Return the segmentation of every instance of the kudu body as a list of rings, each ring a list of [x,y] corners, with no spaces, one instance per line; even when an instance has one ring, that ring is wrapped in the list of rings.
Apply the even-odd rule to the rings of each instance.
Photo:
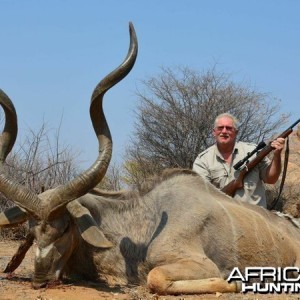
[[[102,109],[102,99],[105,92],[128,74],[134,64],[137,54],[137,41],[133,27],[130,24],[130,34],[131,40],[128,54],[123,64],[101,81],[93,93],[90,112],[92,121],[100,146],[98,158],[89,169],[66,185],[37,195],[7,178],[2,167],[0,173],[0,191],[14,202],[16,206],[0,214],[0,226],[13,226],[30,219],[32,233],[36,241],[36,252],[33,285],[37,288],[61,278],[63,274],[74,275],[93,280],[103,280],[110,284],[147,284],[153,292],[170,294],[228,292],[235,292],[239,290],[235,282],[229,283],[225,280],[234,267],[244,268],[248,266],[271,266],[275,267],[294,266],[300,267],[300,230],[290,222],[260,207],[234,201],[191,171],[179,170],[169,173],[151,189],[143,195],[136,193],[120,194],[122,200],[116,200],[114,194],[102,194],[94,188],[104,176],[111,157],[111,139]],[[2,163],[13,146],[17,132],[16,114],[13,105],[7,96],[1,91],[0,98],[6,117],[6,123],[0,142],[0,159]]]

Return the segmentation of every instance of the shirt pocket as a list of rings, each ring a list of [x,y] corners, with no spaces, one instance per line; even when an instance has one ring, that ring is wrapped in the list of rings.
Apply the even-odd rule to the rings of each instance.
[[[218,188],[222,188],[225,184],[226,181],[228,177],[228,175],[225,169],[223,168],[214,168],[216,169],[211,169],[210,172],[211,183],[212,183]]]

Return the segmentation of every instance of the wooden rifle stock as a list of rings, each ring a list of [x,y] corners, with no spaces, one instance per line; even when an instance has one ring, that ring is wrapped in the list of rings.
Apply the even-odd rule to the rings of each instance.
[[[232,197],[234,196],[237,189],[242,188],[244,185],[244,178],[256,165],[262,161],[264,157],[268,155],[273,149],[273,147],[271,147],[271,141],[269,144],[265,146],[262,150],[258,152],[255,158],[250,161],[245,163],[244,167],[241,170],[237,178],[233,180],[221,189],[223,192]],[[277,138],[287,138],[293,131],[293,127],[299,123],[300,119],[299,119],[294,123],[286,130],[280,134]]]

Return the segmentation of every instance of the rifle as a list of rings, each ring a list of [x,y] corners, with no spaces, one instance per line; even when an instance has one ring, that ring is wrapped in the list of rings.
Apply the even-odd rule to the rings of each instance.
[[[271,146],[271,141],[267,146],[262,140],[258,145],[251,153],[248,153],[246,157],[233,166],[235,170],[241,169],[239,168],[244,165],[239,174],[237,178],[233,180],[221,189],[225,193],[230,196],[233,197],[237,189],[242,188],[244,184],[243,182],[245,177],[257,164],[261,162],[263,158],[269,154],[273,150],[275,150]],[[290,127],[280,134],[277,138],[287,138],[293,131],[293,127],[297,125],[300,121],[299,119],[294,123]],[[253,154],[257,153],[256,157],[250,161],[248,160]],[[260,151],[258,150],[263,149]]]

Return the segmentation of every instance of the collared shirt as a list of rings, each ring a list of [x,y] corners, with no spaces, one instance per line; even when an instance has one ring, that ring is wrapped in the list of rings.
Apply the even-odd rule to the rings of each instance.
[[[193,170],[199,174],[205,179],[209,181],[218,188],[221,189],[234,179],[238,177],[240,170],[235,170],[233,167],[236,163],[246,157],[248,153],[252,152],[257,145],[243,142],[236,142],[232,156],[232,161],[230,165],[224,160],[217,147],[216,144],[210,147],[198,155],[193,165]],[[252,204],[256,204],[261,206],[266,207],[266,202],[265,187],[263,181],[265,177],[267,168],[271,162],[266,156],[260,163],[245,176],[244,181],[244,188],[238,189],[235,194],[234,199],[238,199]]]

